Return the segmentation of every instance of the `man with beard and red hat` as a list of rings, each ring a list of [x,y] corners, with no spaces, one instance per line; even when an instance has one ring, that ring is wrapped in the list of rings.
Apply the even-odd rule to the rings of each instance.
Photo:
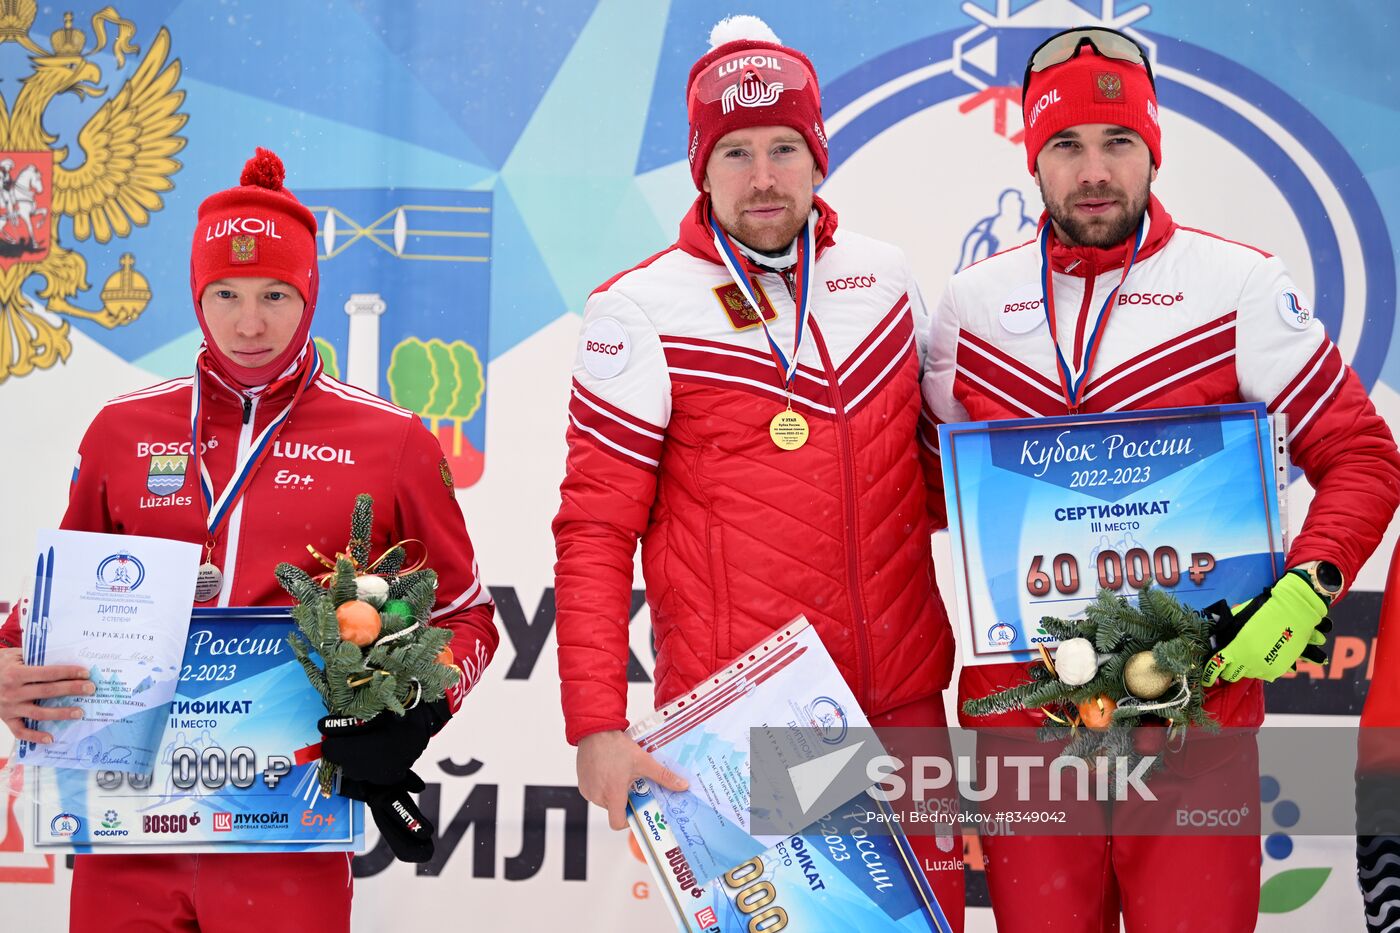
[[[834,209],[813,194],[829,165],[817,77],[809,60],[752,17],[736,17],[716,25],[709,50],[691,69],[686,90],[691,175],[699,193],[673,245],[604,283],[588,298],[573,378],[562,505],[555,520],[557,631],[567,740],[576,746],[580,789],[621,830],[631,781],[642,776],[680,790],[683,782],[625,737],[633,561],[638,539],[656,648],[655,701],[664,705],[802,613],[812,622],[873,726],[944,727],[941,692],[951,676],[952,638],[934,580],[926,484],[917,442],[925,310],[905,257],[898,248],[840,229]],[[928,873],[937,897],[958,930],[962,919],[961,841],[952,832],[914,839],[928,865],[957,863]]]
[[[934,314],[924,393],[936,423],[1255,402],[1288,417],[1288,453],[1316,491],[1300,533],[1291,542],[1282,579],[1237,611],[1242,627],[1203,668],[1207,711],[1237,735],[1188,743],[1185,755],[1168,757],[1155,791],[1179,790],[1186,805],[1203,790],[1239,776],[1240,804],[1259,814],[1257,754],[1252,733],[1265,716],[1262,684],[1290,670],[1300,657],[1320,658],[1329,605],[1342,596],[1378,543],[1400,500],[1400,461],[1392,435],[1280,260],[1259,249],[1178,224],[1149,190],[1162,162],[1161,129],[1150,63],[1136,41],[1113,30],[1083,27],[1053,36],[1032,54],[1023,84],[1026,152],[1046,208],[1035,237],[955,274]],[[1248,931],[1255,927],[1259,899],[1260,843],[1254,835],[985,835],[982,842],[993,909],[1003,929],[1084,933],[1118,929],[1120,910],[1129,931]],[[996,727],[1039,726],[1039,711],[962,720],[979,729],[979,756],[1027,754],[1024,741],[996,735]],[[1025,665],[965,666],[959,680],[959,700],[987,696],[1028,678]]]
[[[418,785],[409,768],[480,677],[498,643],[491,602],[478,577],[473,551],[441,449],[416,415],[325,374],[309,333],[318,291],[315,217],[283,186],[284,168],[275,154],[260,148],[243,170],[240,186],[210,196],[200,205],[190,261],[194,309],[204,334],[194,376],[174,379],[113,399],[96,415],[80,446],[62,529],[188,540],[205,546],[196,598],[205,606],[282,606],[291,602],[272,572],[284,560],[318,573],[307,544],[326,554],[342,551],[356,494],[372,495],[378,519],[369,549],[376,554],[409,537],[422,542],[439,580],[433,623],[453,630],[450,648],[463,676],[444,700],[327,733],[321,751],[344,770],[343,794],[365,799],[396,855],[421,862],[433,851],[431,829],[392,823],[382,813]],[[349,930],[351,892],[349,853],[76,856],[69,923],[72,930]],[[18,738],[45,743],[52,737],[24,726],[23,719],[52,720],[81,715],[77,707],[35,705],[35,699],[92,694],[86,669],[67,665],[27,666],[20,661],[17,613],[0,630],[0,718]],[[147,488],[150,458],[140,451],[157,448],[188,452],[184,486],[156,497]]]

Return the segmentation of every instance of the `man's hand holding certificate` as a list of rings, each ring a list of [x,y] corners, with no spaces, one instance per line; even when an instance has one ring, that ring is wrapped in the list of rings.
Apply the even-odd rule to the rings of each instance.
[[[40,534],[34,588],[22,606],[24,666],[32,671],[62,665],[72,677],[30,690],[44,695],[37,705],[75,707],[56,719],[40,714],[27,721],[17,757],[23,763],[93,770],[116,770],[149,775],[154,762],[169,703],[174,695],[184,651],[199,552],[198,545],[160,539],[51,530]],[[25,676],[20,668],[10,676]]]
[[[41,700],[58,700],[66,704],[72,703],[72,698],[91,694],[95,689],[86,668],[78,665],[47,665],[33,666],[24,664],[21,648],[0,649],[0,721],[21,741],[44,744],[54,741],[52,734],[33,727],[39,721],[59,721],[80,717],[83,709],[75,705],[40,705]]]
[[[769,929],[842,929],[947,932],[948,922],[904,836],[886,808],[864,792],[873,782],[865,765],[883,750],[813,627],[801,617],[679,699],[629,728],[627,735],[662,767],[686,779],[686,790],[669,789],[642,778],[632,785],[628,810],[633,832],[658,878],[675,921],[687,933],[720,933]]]

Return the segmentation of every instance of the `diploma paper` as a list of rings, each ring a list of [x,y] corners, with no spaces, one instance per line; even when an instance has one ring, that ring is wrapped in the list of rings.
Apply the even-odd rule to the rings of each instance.
[[[862,794],[816,819],[799,834],[756,837],[750,834],[751,740],[786,746],[785,760],[798,764],[831,753],[869,725],[816,632],[805,619],[799,618],[687,695],[630,728],[627,733],[658,760],[689,781],[690,789],[677,794],[639,778],[629,794],[629,821],[680,929],[689,933],[738,933],[766,929],[947,932],[950,928],[904,836],[895,825],[876,836],[864,827],[880,804]],[[802,736],[819,748],[803,748]]]
[[[30,722],[31,727],[54,735],[52,744],[19,743],[18,760],[31,765],[150,774],[175,691],[186,640],[200,551],[198,544],[146,537],[52,530],[39,533],[34,587],[21,606],[23,656],[27,665],[79,665],[87,668],[97,691],[92,696],[62,697],[39,702],[47,706],[77,706],[83,710],[83,719]]]

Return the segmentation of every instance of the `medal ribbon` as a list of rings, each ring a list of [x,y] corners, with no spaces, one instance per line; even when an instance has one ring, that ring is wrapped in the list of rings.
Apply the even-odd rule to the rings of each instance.
[[[1040,247],[1042,270],[1043,301],[1051,338],[1056,352],[1060,382],[1068,410],[1072,413],[1078,410],[1083,389],[1089,375],[1115,300],[1127,278],[1146,236],[1147,218],[1145,213],[1138,226],[1132,251],[1124,266],[1120,281],[1109,294],[1101,308],[1086,343],[1082,368],[1076,380],[1068,364],[1058,341],[1054,305],[1053,269],[1049,257],[1049,241],[1052,225],[1049,221],[1044,224],[1040,236]]]
[[[810,222],[804,223],[798,239],[798,252],[794,284],[795,304],[797,312],[793,350],[790,358],[785,355],[769,330],[754,285],[744,270],[744,264],[729,238],[712,215],[710,221],[716,248],[733,281],[747,300],[757,315],[782,381],[782,386],[790,395],[798,364],[798,354],[805,335],[810,312],[809,305],[811,270],[815,251],[812,241],[812,226]]]
[[[299,381],[292,397],[286,406],[257,436],[238,461],[228,484],[216,499],[211,479],[200,454],[202,433],[202,415],[203,411],[202,380],[197,364],[192,394],[191,412],[192,456],[198,468],[200,487],[199,504],[209,535],[208,547],[212,550],[212,544],[236,505],[250,485],[250,480],[270,454],[275,440],[303,393],[322,371],[322,360],[313,346],[309,351],[313,358],[307,372]]]

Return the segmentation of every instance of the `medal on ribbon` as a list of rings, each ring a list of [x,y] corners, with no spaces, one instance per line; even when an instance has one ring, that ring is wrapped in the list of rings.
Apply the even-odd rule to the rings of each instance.
[[[1109,294],[1100,309],[1086,343],[1081,369],[1076,379],[1058,342],[1054,304],[1053,268],[1049,256],[1049,241],[1052,225],[1048,220],[1043,226],[1040,235],[1040,247],[1042,266],[1043,302],[1051,339],[1057,356],[1057,369],[1068,412],[1077,413],[1081,402],[1083,392],[1112,309],[1112,305],[1127,279],[1146,236],[1147,228],[1147,217],[1145,213],[1136,232],[1133,250],[1125,262],[1120,281]]]
[[[199,485],[197,499],[207,531],[204,560],[197,572],[195,602],[207,602],[217,597],[223,588],[224,576],[221,569],[211,561],[216,541],[238,502],[250,486],[252,478],[271,453],[274,442],[306,388],[317,378],[322,370],[322,361],[314,349],[309,350],[313,358],[304,377],[298,382],[292,398],[285,407],[257,436],[239,458],[228,483],[217,497],[207,468],[203,462],[201,454],[203,398],[199,363],[202,359],[197,362],[191,400],[191,455],[195,462]]]
[[[798,252],[794,284],[794,301],[796,312],[794,344],[789,358],[774,338],[761,311],[756,314],[762,328],[787,398],[786,408],[774,416],[769,425],[770,440],[781,450],[797,450],[806,443],[810,435],[810,428],[806,419],[801,413],[793,410],[791,402],[792,386],[798,368],[798,355],[806,332],[810,311],[809,305],[811,270],[815,251],[812,240],[812,225],[809,221],[804,223],[798,238]],[[762,307],[742,261],[729,238],[712,215],[710,221],[717,251],[736,286],[755,311]]]

